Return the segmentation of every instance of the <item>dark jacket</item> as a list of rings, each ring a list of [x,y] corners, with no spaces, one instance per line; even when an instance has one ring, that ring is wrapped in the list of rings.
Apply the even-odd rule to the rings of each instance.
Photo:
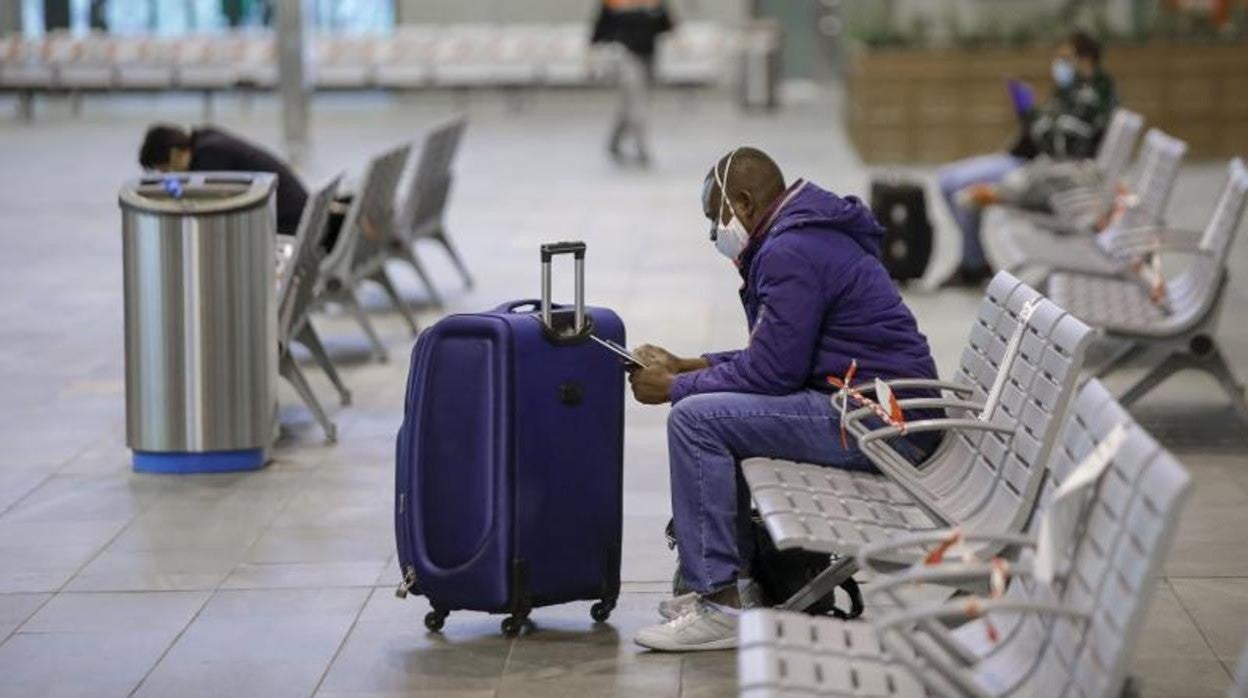
[[[869,210],[857,197],[840,197],[813,184],[799,181],[767,229],[754,235],[738,262],[745,283],[740,292],[751,335],[746,349],[706,355],[711,367],[677,376],[670,392],[673,405],[688,395],[718,392],[737,392],[778,395],[811,388],[831,393],[828,376],[844,377],[852,359],[859,363],[855,384],[879,378],[936,378],[936,368],[926,339],[879,259],[884,232]]]
[[[657,37],[673,29],[674,24],[665,4],[660,2],[656,6],[623,10],[611,9],[604,3],[601,8],[593,29],[590,43],[620,43],[630,52],[649,63],[654,56]]]
[[[191,135],[192,156],[190,166],[191,171],[248,171],[273,173],[277,175],[276,205],[277,229],[278,234],[295,235],[308,194],[306,190],[290,167],[265,150],[224,131],[213,128],[201,128],[193,131]]]
[[[1077,77],[1074,83],[1065,88],[1058,88],[1048,103],[1031,109],[1023,117],[1024,141],[1029,152],[1014,153],[1027,158],[1041,153],[1057,159],[1093,158],[1118,102],[1113,80],[1107,73],[1099,71],[1089,79]]]

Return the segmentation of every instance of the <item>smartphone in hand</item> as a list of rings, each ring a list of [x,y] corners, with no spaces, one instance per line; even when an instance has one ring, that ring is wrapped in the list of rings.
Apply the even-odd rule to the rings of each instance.
[[[624,364],[626,372],[647,367],[647,366],[625,348],[610,340],[605,340],[590,334],[590,338],[599,344],[618,356]]]

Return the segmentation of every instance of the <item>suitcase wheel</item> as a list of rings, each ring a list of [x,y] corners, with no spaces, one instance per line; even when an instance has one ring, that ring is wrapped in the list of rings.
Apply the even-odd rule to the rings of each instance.
[[[604,622],[608,620],[615,606],[614,601],[601,601],[593,604],[590,611],[592,619],[596,622]]]
[[[514,615],[506,617],[501,623],[501,630],[504,635],[508,637],[515,637],[519,635],[527,621],[527,616]]]
[[[425,626],[429,631],[438,632],[443,628],[445,619],[449,613],[433,610],[426,614],[424,621]]]

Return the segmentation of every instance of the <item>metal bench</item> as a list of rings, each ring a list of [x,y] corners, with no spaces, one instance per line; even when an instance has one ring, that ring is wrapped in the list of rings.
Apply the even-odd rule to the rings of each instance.
[[[1146,136],[1129,189],[1135,198],[1134,204],[1126,207],[1104,230],[1097,231],[1093,223],[1105,217],[1105,212],[1073,219],[1061,216],[1048,217],[1013,213],[1000,209],[986,215],[984,229],[985,250],[990,264],[997,268],[1014,271],[1026,268],[1037,269],[1046,274],[1056,270],[1070,270],[1115,276],[1126,269],[1128,262],[1122,258],[1122,250],[1134,244],[1141,229],[1153,229],[1163,224],[1164,212],[1187,145],[1153,128]]]
[[[414,334],[419,330],[416,319],[385,272],[384,266],[386,243],[393,234],[395,191],[411,150],[411,144],[406,144],[373,158],[367,167],[359,190],[352,199],[335,243],[323,260],[317,294],[318,303],[339,302],[348,308],[369,339],[375,356],[382,361],[389,360],[387,351],[356,295],[356,287],[365,280],[372,280],[378,283],[396,306]]]
[[[1008,199],[987,208],[984,214],[983,230],[994,230],[1016,218],[1022,218],[1048,228],[1069,229],[1082,220],[1094,221],[1109,210],[1120,187],[1124,186],[1130,158],[1143,126],[1143,116],[1126,109],[1120,108],[1115,110],[1094,160],[1062,160],[1040,159],[1031,161],[1018,172],[1027,174],[1024,179],[1038,186],[1058,187],[1050,192],[1042,208],[1033,208],[1039,202],[1024,189],[1018,192],[1015,200]],[[1011,174],[1006,179],[1012,179],[1017,175]]]
[[[398,216],[396,227],[397,234],[391,238],[390,256],[411,265],[426,287],[431,303],[440,308],[443,303],[430,277],[416,256],[415,245],[422,240],[432,240],[441,244],[469,288],[473,286],[473,280],[463,260],[450,240],[445,228],[445,212],[453,180],[451,167],[467,123],[466,117],[461,116],[450,120],[431,130],[426,137],[409,183],[409,190]]]
[[[897,434],[897,427],[872,427],[867,409],[847,413],[847,427],[881,472],[875,474],[762,458],[743,461],[743,474],[767,529],[779,549],[797,548],[831,555],[829,568],[780,607],[803,611],[856,572],[855,556],[863,546],[914,533],[962,525],[973,531],[1021,531],[1031,515],[1043,477],[1043,467],[1056,436],[1059,421],[1072,394],[1092,330],[1007,273],[1001,272],[993,279],[981,304],[954,381],[901,380],[889,382],[894,389],[940,388],[954,397],[902,399],[902,408],[945,408],[959,416],[908,423],[907,432],[945,431],[944,444],[916,469],[888,440]],[[916,551],[896,551],[893,563],[902,567],[915,561]],[[1030,307],[1030,320],[1019,318]],[[983,552],[993,556],[997,551],[990,546]]]
[[[1118,696],[1129,686],[1128,666],[1192,480],[1184,468],[1117,405],[1098,381],[1086,382],[1063,421],[1060,445],[1049,460],[1049,497],[1097,447],[1107,448],[1108,465],[1073,496],[1075,526],[1055,529],[1056,573],[1050,581],[1036,575],[1036,539],[1007,534],[998,538],[1024,550],[1020,560],[1005,567],[956,557],[874,580],[870,594],[897,599],[896,591],[918,584],[974,579],[986,587],[995,570],[1010,578],[1008,590],[996,599],[962,598],[933,603],[905,601],[868,624],[773,610],[747,610],[740,619],[739,694],[752,698],[811,696],[967,696],[1056,695]],[[896,545],[932,545],[948,541],[946,532],[900,542]],[[860,564],[869,567],[888,546],[864,550]],[[1114,447],[1102,442],[1117,438]]]
[[[338,391],[342,406],[350,403],[351,395],[338,374],[310,320],[310,314],[320,270],[321,256],[319,243],[327,224],[330,203],[341,177],[336,177],[309,197],[302,213],[290,258],[283,269],[278,294],[279,373],[290,383],[321,426],[329,443],[336,442],[336,427],[328,417],[291,352],[292,343],[299,343],[307,348]]]
[[[1128,171],[1128,165],[1143,126],[1143,116],[1126,108],[1117,108],[1114,113],[1093,161],[1094,169],[1099,175],[1099,181],[1093,187],[1079,187],[1054,193],[1050,198],[1050,206],[1056,214],[1070,220],[1095,219],[1109,210],[1125,175]],[[1058,163],[1057,168],[1064,164]]]
[[[1239,414],[1248,422],[1248,405],[1241,384],[1236,378],[1213,337],[1223,304],[1228,274],[1225,264],[1232,244],[1243,219],[1248,195],[1248,174],[1242,160],[1236,159],[1228,167],[1228,178],[1194,256],[1183,272],[1163,285],[1164,298],[1157,298],[1155,290],[1138,278],[1112,278],[1061,272],[1050,277],[1049,290],[1054,300],[1091,325],[1103,329],[1109,338],[1123,341],[1123,348],[1099,368],[1096,375],[1104,376],[1132,360],[1145,356],[1154,362],[1152,368],[1119,398],[1125,406],[1132,404],[1176,371],[1191,367],[1209,372],[1225,390]]]

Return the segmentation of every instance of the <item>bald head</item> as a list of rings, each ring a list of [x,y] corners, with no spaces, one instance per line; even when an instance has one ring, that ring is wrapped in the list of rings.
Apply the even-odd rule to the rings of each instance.
[[[785,192],[785,183],[781,170],[771,157],[759,149],[748,147],[740,147],[726,155],[709,171],[704,182],[703,199],[704,214],[714,223],[722,211],[720,222],[726,224],[734,213],[748,231],[753,231],[769,208]],[[721,181],[727,186],[728,205],[721,206]]]

